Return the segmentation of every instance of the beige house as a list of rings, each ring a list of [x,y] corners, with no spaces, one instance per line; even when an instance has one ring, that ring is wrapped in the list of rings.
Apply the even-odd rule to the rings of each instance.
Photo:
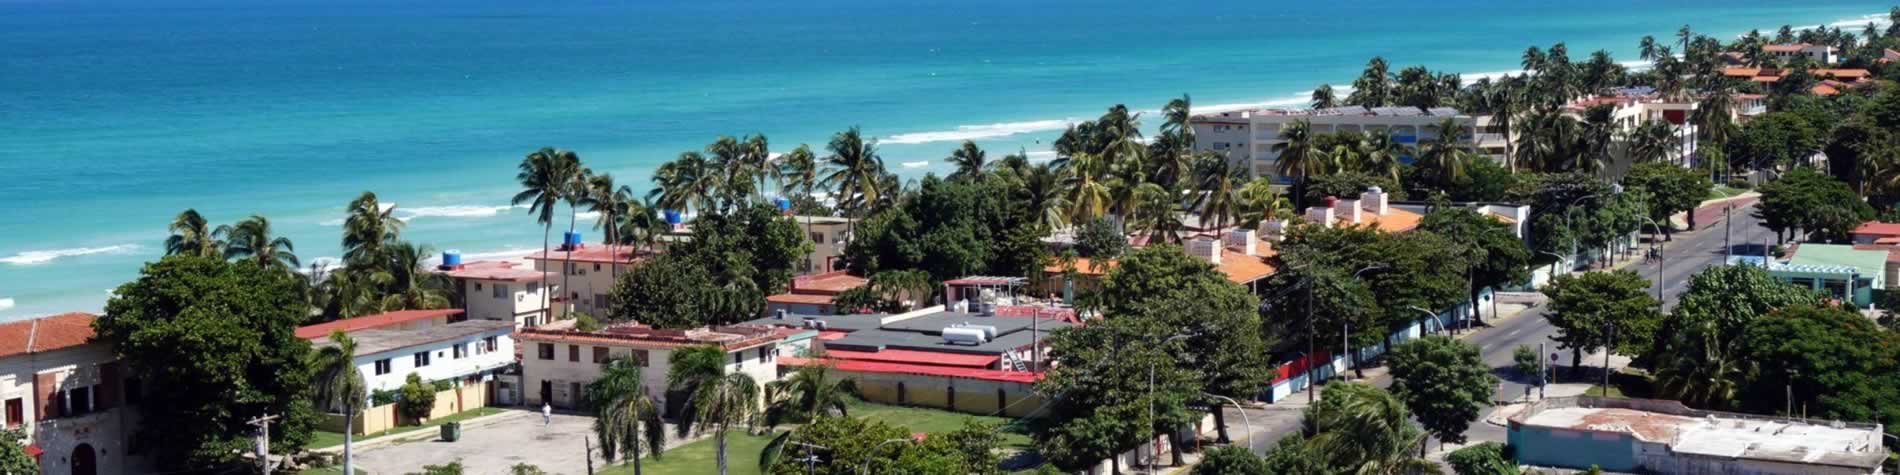
[[[141,392],[136,380],[130,380],[108,345],[92,342],[94,314],[70,313],[0,324],[0,399],[4,405],[6,427],[24,429],[28,437],[27,451],[38,459],[43,475],[67,475],[145,473],[145,461],[133,439],[140,415],[131,406],[137,403]]]
[[[453,279],[465,305],[467,319],[512,321],[519,327],[531,327],[559,319],[566,314],[560,305],[549,306],[549,302],[559,303],[554,295],[549,295],[550,287],[544,283],[544,277],[553,279],[558,286],[558,275],[544,276],[542,272],[512,261],[480,261],[463,264],[456,258],[444,260],[454,263],[439,266],[436,271]]]
[[[777,379],[778,344],[791,332],[762,325],[740,325],[683,330],[664,330],[631,323],[613,325],[595,332],[574,330],[568,321],[552,325],[520,330],[515,336],[522,349],[521,362],[525,401],[528,406],[541,406],[544,402],[560,408],[577,408],[581,403],[585,386],[601,377],[604,363],[614,358],[630,356],[641,362],[647,390],[667,408],[666,414],[674,414],[679,401],[668,394],[666,381],[671,353],[678,348],[701,345],[718,346],[728,353],[726,372],[748,375],[761,385]]]
[[[649,254],[630,246],[609,246],[591,247],[583,243],[576,242],[558,247],[548,252],[536,252],[525,257],[533,266],[534,272],[549,271],[549,284],[565,291],[555,293],[554,300],[560,313],[581,312],[598,317],[608,316],[610,307],[609,296],[618,274]],[[568,239],[575,241],[580,239],[577,234]]]

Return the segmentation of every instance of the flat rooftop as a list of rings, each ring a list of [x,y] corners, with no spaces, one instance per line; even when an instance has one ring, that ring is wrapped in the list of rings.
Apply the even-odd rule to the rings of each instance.
[[[1513,419],[1514,423],[1539,427],[1628,434],[1644,442],[1665,444],[1675,453],[1717,458],[1744,459],[1856,467],[1875,467],[1886,459],[1886,451],[1880,444],[1879,426],[1871,424],[1848,424],[1692,410],[1672,401],[1622,400],[1613,402],[1592,398],[1558,398],[1539,403]],[[1591,407],[1599,401],[1601,406],[1626,405],[1632,407]]]
[[[458,339],[500,330],[504,333],[514,328],[514,322],[494,320],[468,320],[447,324],[407,330],[379,328],[366,329],[349,332],[349,336],[354,340],[357,346],[355,356],[369,355]],[[317,340],[313,346],[321,348],[335,345],[327,339]]]
[[[1074,325],[1060,319],[1046,318],[1035,319],[1016,316],[985,316],[978,313],[943,311],[883,324],[879,323],[889,315],[880,314],[812,316],[789,314],[783,319],[771,317],[750,321],[745,323],[786,327],[802,327],[806,320],[823,321],[827,330],[847,332],[843,337],[826,341],[825,348],[852,351],[877,351],[893,349],[954,353],[997,355],[1030,345],[1038,339],[1047,339],[1051,332]],[[960,324],[992,326],[996,328],[996,337],[980,345],[950,344],[941,337],[943,329]]]

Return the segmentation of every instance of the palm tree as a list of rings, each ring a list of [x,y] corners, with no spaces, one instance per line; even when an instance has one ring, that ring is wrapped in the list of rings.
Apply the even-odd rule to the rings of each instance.
[[[1324,163],[1326,154],[1316,146],[1317,139],[1312,132],[1310,122],[1303,119],[1294,121],[1279,134],[1281,141],[1271,147],[1277,156],[1277,171],[1280,175],[1295,177],[1296,183],[1295,202],[1297,206],[1303,206],[1307,178],[1316,174],[1325,173]]]
[[[741,148],[741,163],[746,174],[743,178],[744,182],[751,187],[746,192],[755,199],[763,198],[764,194],[765,178],[773,172],[771,165],[771,154],[768,140],[764,134],[751,134],[746,136]]]
[[[616,185],[610,173],[601,173],[588,178],[586,190],[591,211],[601,214],[594,227],[602,231],[603,242],[608,246],[613,259],[610,272],[612,277],[617,280],[617,272],[621,261],[614,247],[625,240],[621,235],[622,224],[639,203],[633,201],[631,187]]]
[[[850,380],[834,378],[828,366],[820,364],[801,367],[784,380],[765,383],[764,388],[766,404],[764,424],[767,429],[788,422],[807,422],[834,412],[840,416],[848,416],[848,403],[855,388]],[[821,359],[823,354],[815,354],[812,359]]]
[[[374,278],[382,283],[383,293],[380,309],[384,311],[419,309],[438,309],[450,307],[451,303],[447,295],[448,285],[443,275],[430,272],[423,268],[422,262],[434,252],[427,245],[415,245],[405,241],[396,241],[386,245],[387,265]]]
[[[635,246],[635,251],[644,250],[651,252],[659,237],[666,232],[667,226],[657,213],[659,207],[651,200],[642,201],[628,200],[623,218],[618,225],[619,229],[616,234],[618,244]]]
[[[1021,178],[1021,184],[1016,189],[1019,201],[1025,203],[1029,213],[1043,229],[1044,232],[1052,231],[1066,226],[1070,203],[1063,194],[1063,188],[1066,172],[1049,163],[1042,163],[1028,168]]]
[[[1072,208],[1070,215],[1071,222],[1081,222],[1101,216],[1105,214],[1112,199],[1110,190],[1104,178],[1109,165],[1109,157],[1086,152],[1075,154],[1067,163],[1067,172],[1063,185],[1067,199]]]
[[[1654,36],[1646,35],[1641,38],[1639,45],[1639,59],[1646,61],[1651,61],[1658,57],[1657,43]]]
[[[1239,222],[1241,226],[1251,228],[1266,220],[1274,219],[1291,211],[1292,207],[1283,194],[1277,191],[1271,178],[1259,177],[1248,182],[1238,190],[1237,195],[1241,212]]]
[[[1233,220],[1240,216],[1242,208],[1238,191],[1247,182],[1247,173],[1244,166],[1217,155],[1204,155],[1198,160],[1197,172],[1199,184],[1190,207],[1201,214],[1203,224],[1211,219],[1216,230],[1223,229]]]
[[[1325,429],[1309,440],[1333,459],[1336,469],[1359,474],[1403,474],[1442,473],[1435,465],[1422,457],[1427,434],[1414,424],[1404,404],[1388,392],[1362,383],[1341,383],[1327,386],[1322,402],[1308,409],[1305,421],[1307,425]],[[1420,451],[1418,456],[1412,456],[1415,445]]]
[[[825,173],[818,186],[834,191],[834,200],[840,209],[849,210],[851,216],[862,217],[878,200],[885,168],[881,158],[877,153],[875,140],[865,141],[858,126],[854,126],[834,135],[826,147],[832,153],[825,158]]]
[[[633,463],[635,475],[642,473],[640,458],[643,446],[658,458],[663,452],[667,435],[660,417],[660,408],[643,383],[642,362],[630,355],[611,359],[604,363],[601,376],[587,386],[585,396],[588,406],[597,412],[593,428],[605,458],[612,462],[618,453],[628,454],[626,460]]]
[[[1669,158],[1674,139],[1672,128],[1665,122],[1653,120],[1647,120],[1628,133],[1629,152],[1632,162],[1640,163],[1665,160]]]
[[[551,252],[549,243],[556,204],[569,194],[568,189],[574,181],[573,176],[578,173],[579,157],[571,151],[545,147],[525,156],[518,166],[517,180],[523,188],[511,200],[512,205],[530,204],[529,210],[536,222],[544,226],[543,281],[547,281],[551,266],[546,265],[546,259]],[[551,311],[551,292],[544,292],[543,311]]]
[[[1692,119],[1701,135],[1712,144],[1726,144],[1733,127],[1733,123],[1731,119],[1735,106],[1733,97],[1727,90],[1715,90],[1706,95],[1699,104],[1693,115]]]
[[[666,209],[707,211],[713,209],[721,181],[721,172],[700,152],[683,152],[674,160],[663,164],[655,170],[653,178],[656,187],[648,194],[648,198],[656,198],[659,205]]]
[[[1329,109],[1337,107],[1339,105],[1334,88],[1328,84],[1321,84],[1311,92],[1310,106],[1315,109]]]
[[[818,168],[816,158],[808,145],[802,144],[795,149],[780,157],[779,170],[781,193],[785,195],[797,194],[809,196],[818,182]]]
[[[216,240],[215,235],[209,228],[208,222],[194,209],[186,209],[175,216],[168,228],[172,232],[166,241],[166,255],[191,255],[203,257],[221,257],[220,254],[225,246]]]
[[[288,238],[279,236],[274,237],[268,219],[260,215],[253,215],[232,225],[219,226],[213,234],[226,243],[222,254],[227,259],[241,259],[255,261],[261,268],[291,271],[300,267],[300,262],[294,252],[294,246]]]
[[[1366,173],[1392,178],[1396,183],[1399,179],[1400,157],[1410,154],[1409,146],[1396,140],[1388,129],[1367,133],[1360,142],[1358,155]]]
[[[578,211],[580,207],[592,205],[589,190],[590,183],[593,173],[591,169],[581,165],[576,154],[573,163],[566,165],[573,170],[568,176],[562,199],[568,204],[570,211],[570,225],[568,231],[569,235],[574,234],[576,230]],[[561,288],[564,292],[572,288],[568,283],[574,268],[571,262],[572,254],[575,250],[575,246],[563,245],[563,279]],[[571,308],[573,302],[569,301],[567,305]]]
[[[365,191],[350,203],[344,226],[342,246],[344,250],[343,260],[351,267],[361,266],[371,268],[380,267],[377,263],[382,260],[384,247],[398,239],[403,222],[393,216],[396,207],[393,203],[385,207],[373,192]]]
[[[713,430],[716,450],[717,472],[721,475],[727,475],[726,432],[730,427],[746,423],[754,418],[759,401],[759,386],[752,378],[742,373],[725,373],[726,351],[718,346],[693,346],[674,351],[669,360],[671,367],[667,378],[669,390],[682,394],[686,399],[678,427],[682,437],[690,432]]]
[[[952,152],[947,161],[955,165],[957,169],[948,178],[953,180],[972,179],[981,179],[984,173],[990,166],[986,161],[986,153],[976,144],[970,140],[965,140],[960,147]]]
[[[325,411],[341,408],[345,417],[342,467],[345,473],[353,473],[352,430],[346,429],[353,427],[358,405],[365,400],[367,384],[353,362],[357,347],[354,341],[341,330],[335,330],[328,336],[333,345],[323,347],[313,354],[310,366],[316,371],[315,398]]]
[[[1697,348],[1674,352],[1674,358],[1661,364],[1656,374],[1658,396],[1679,400],[1694,407],[1716,409],[1727,408],[1739,392],[1739,382],[1744,377],[1745,369],[1742,364],[1725,355],[1718,335],[1705,329],[1690,333],[1700,335],[1699,342],[1692,345]]]
[[[717,191],[720,210],[727,210],[743,200],[754,187],[751,179],[753,173],[747,160],[747,147],[736,138],[720,134],[714,141],[704,148],[713,171],[719,175]]]
[[[351,266],[342,271],[328,273],[320,282],[315,293],[320,298],[321,318],[326,321],[351,318],[372,314],[382,311],[383,299],[380,295],[380,289],[390,280],[390,276],[379,268],[373,268],[362,266]]]

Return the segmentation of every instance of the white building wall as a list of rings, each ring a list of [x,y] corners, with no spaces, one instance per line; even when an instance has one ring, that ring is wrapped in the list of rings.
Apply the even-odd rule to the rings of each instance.
[[[404,384],[409,373],[417,373],[423,381],[449,380],[507,366],[514,361],[514,343],[508,334],[508,329],[499,329],[491,332],[450,341],[445,341],[354,357],[354,362],[365,381],[370,391],[393,390]],[[480,350],[479,345],[488,337],[494,337],[497,343],[495,351]],[[429,352],[429,366],[417,367],[415,354],[419,352]],[[377,374],[376,362],[387,359],[391,370],[383,374]],[[462,347],[466,352],[464,358],[455,358],[453,347]]]
[[[574,390],[577,382],[581,391],[602,375],[602,365],[593,360],[594,348],[602,347],[608,348],[608,360],[631,355],[638,349],[645,349],[647,365],[643,368],[642,377],[649,393],[664,406],[666,402],[667,376],[672,352],[670,348],[637,348],[631,345],[611,345],[524,340],[522,351],[522,373],[524,400],[530,406],[538,406],[549,401],[554,407],[571,408],[578,406],[581,395]],[[775,341],[762,346],[727,352],[726,372],[747,374],[760,385],[777,380],[777,345]],[[540,345],[553,345],[554,351],[551,359],[541,357]],[[545,402],[541,392],[543,382],[548,382],[552,398]],[[764,360],[760,359],[760,349],[764,349]],[[575,357],[570,358],[570,351],[576,351]],[[736,364],[733,355],[739,355]]]
[[[1207,123],[1195,123],[1196,149],[1204,151],[1227,152],[1214,149],[1218,143],[1245,144],[1245,151],[1235,151],[1229,155],[1236,158],[1244,157],[1251,160],[1253,175],[1279,178],[1276,172],[1278,154],[1272,150],[1275,145],[1284,142],[1279,136],[1284,128],[1300,120],[1307,120],[1314,135],[1351,131],[1363,133],[1389,131],[1403,143],[1414,145],[1435,139],[1439,135],[1435,126],[1447,116],[1349,115],[1284,115],[1235,112],[1223,116],[1221,120],[1209,119]],[[1475,118],[1467,115],[1453,116],[1475,144]],[[1233,120],[1245,118],[1247,125],[1228,124]],[[1222,125],[1227,126],[1227,130],[1218,130]]]
[[[608,298],[618,273],[626,271],[630,264],[620,264],[617,273],[614,266],[608,263],[575,261],[569,262],[554,259],[545,261],[535,260],[535,269],[539,271],[551,268],[559,272],[552,272],[551,282],[557,287],[565,284],[569,290],[563,293],[574,301],[571,309],[601,318],[608,314],[609,307]]]
[[[515,321],[518,327],[522,325],[546,323],[544,308],[547,287],[537,282],[520,282],[474,279],[462,279],[464,301],[468,319]],[[502,297],[496,297],[495,289],[503,286]]]
[[[34,389],[35,376],[42,374],[55,374],[56,388],[62,391],[89,386],[95,392],[91,397],[96,407],[100,397],[96,392],[105,386],[123,392],[123,384],[103,386],[99,366],[115,360],[108,347],[101,344],[91,344],[78,347],[0,359],[0,411],[17,398],[22,409],[23,421],[30,443],[37,444],[44,451],[41,457],[42,473],[50,475],[71,474],[71,460],[82,445],[93,451],[97,472],[103,474],[141,473],[145,463],[144,457],[129,454],[138,418],[136,411],[125,407],[123,394],[118,395],[119,407],[83,415],[40,420]]]

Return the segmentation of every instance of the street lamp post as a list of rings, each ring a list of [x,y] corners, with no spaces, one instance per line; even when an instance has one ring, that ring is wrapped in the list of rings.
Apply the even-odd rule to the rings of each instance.
[[[1446,322],[1444,322],[1441,316],[1424,308],[1414,305],[1409,305],[1408,308],[1425,314],[1431,319],[1439,324],[1440,333],[1450,333],[1451,329]]]
[[[829,452],[831,448],[823,446],[793,441],[791,441],[786,444],[806,448],[806,456],[798,460],[806,463],[808,474],[815,474],[815,465],[819,458],[811,452],[814,450],[821,450]]]
[[[1226,402],[1232,404],[1241,415],[1247,431],[1246,436],[1247,445],[1250,451],[1253,447],[1253,428],[1244,407],[1239,404],[1236,400],[1230,397],[1206,393],[1202,393],[1205,396],[1218,399]]]

